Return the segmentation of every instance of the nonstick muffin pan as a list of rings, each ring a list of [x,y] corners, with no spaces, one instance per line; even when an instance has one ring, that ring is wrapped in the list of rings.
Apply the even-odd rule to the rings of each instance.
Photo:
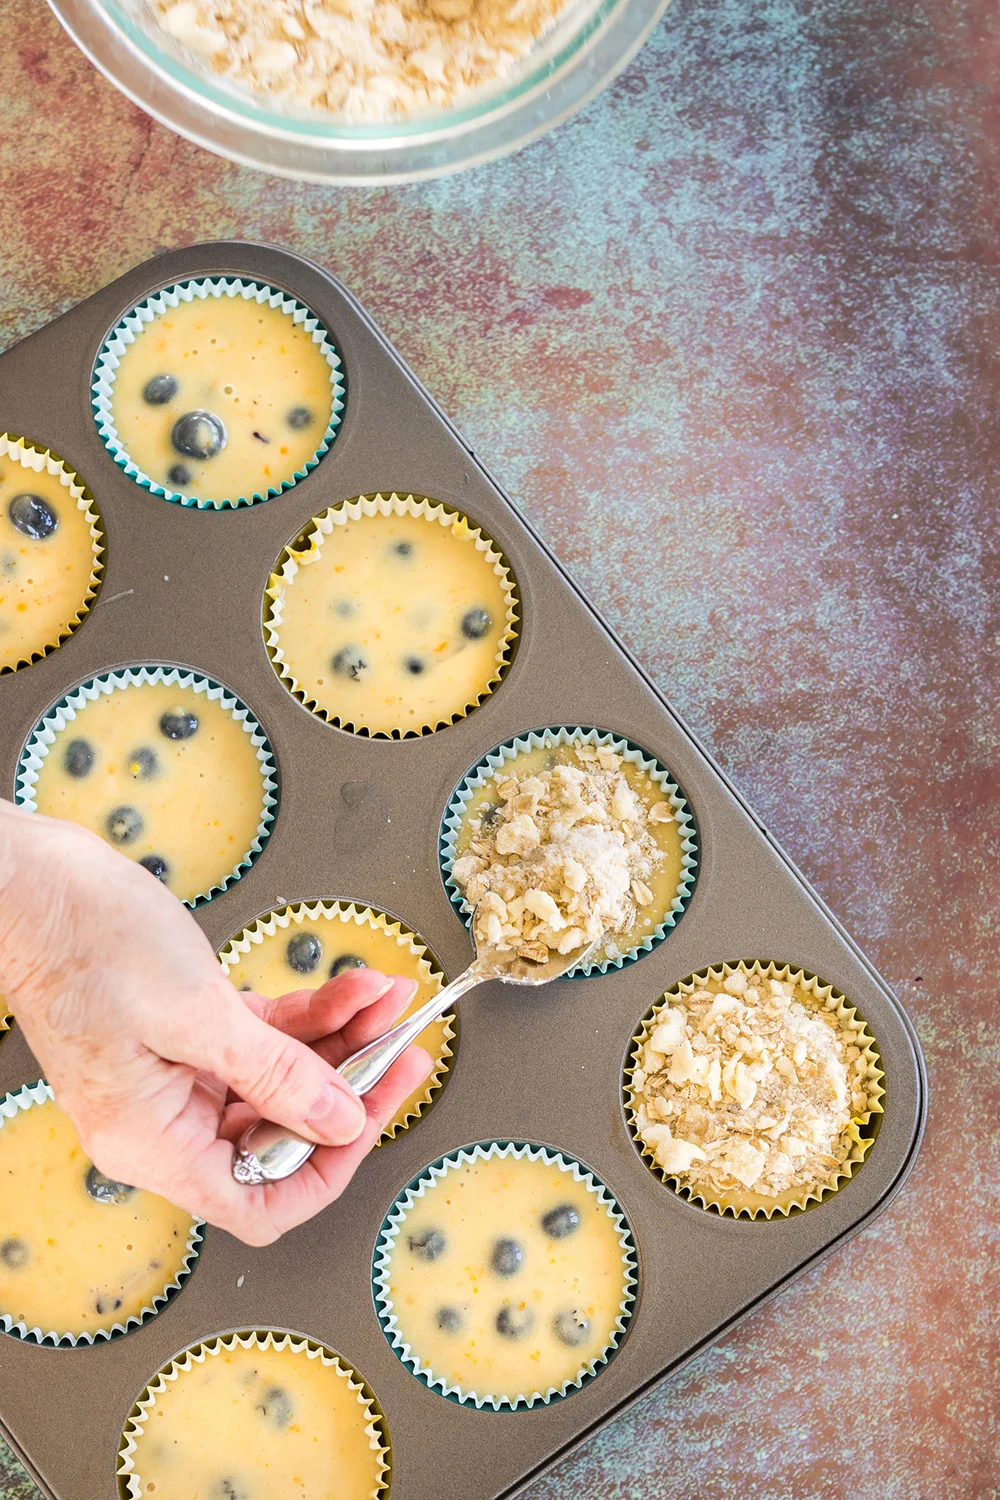
[[[340,1202],[270,1248],[251,1250],[212,1228],[186,1287],[144,1327],[95,1348],[51,1349],[0,1337],[0,1426],[45,1493],[61,1500],[115,1500],[119,1438],[134,1402],[151,1376],[189,1343],[235,1329],[293,1330],[325,1344],[357,1369],[382,1405],[392,1445],[392,1500],[494,1500],[511,1495],[586,1436],[875,1217],[898,1191],[918,1151],[927,1097],[922,1061],[912,1030],[890,991],[553,558],[353,298],[333,277],[304,259],[264,245],[217,243],[168,253],[140,266],[0,357],[0,428],[55,451],[95,494],[107,536],[107,568],[100,595],[78,631],[42,661],[0,678],[0,793],[12,796],[20,750],[43,712],[74,686],[102,672],[142,662],[202,671],[237,695],[260,721],[277,759],[280,803],[269,844],[243,876],[195,913],[216,948],[262,913],[286,902],[333,897],[383,908],[420,934],[451,976],[466,966],[471,945],[438,871],[438,842],[444,809],[465,772],[502,741],[547,725],[597,726],[633,741],[669,769],[697,821],[698,877],[688,909],[651,953],[609,974],[559,982],[538,993],[489,985],[462,1003],[456,1054],[447,1083],[426,1116],[368,1158]],[[638,1254],[638,1293],[628,1331],[613,1359],[576,1393],[531,1411],[475,1411],[427,1389],[399,1362],[375,1317],[371,1254],[394,1197],[431,1162],[471,1142],[494,1139],[536,1143],[576,1158],[605,1183],[628,1219]],[[625,1124],[621,1082],[631,1038],[650,1005],[671,985],[709,964],[761,958],[809,970],[844,992],[874,1032],[885,1074],[885,1112],[867,1161],[835,1195],[807,1210],[767,1222],[727,1219],[685,1202],[648,1171]],[[473,713],[432,735],[396,741],[355,736],[321,721],[290,697],[265,650],[260,609],[269,572],[284,546],[325,507],[364,493],[429,495],[465,514],[494,539],[515,572],[520,598],[519,640],[507,675]],[[176,505],[137,486],[105,451],[90,408],[91,374],[103,339],[133,305],[163,286],[208,275],[253,277],[302,301],[328,330],[342,361],[347,395],[336,440],[314,469],[286,492],[246,509],[219,512]],[[16,1026],[0,1043],[0,1095],[37,1079],[40,1071]]]

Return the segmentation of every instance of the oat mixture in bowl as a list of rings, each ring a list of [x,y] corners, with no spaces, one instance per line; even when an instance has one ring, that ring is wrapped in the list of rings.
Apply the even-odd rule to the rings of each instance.
[[[450,108],[510,73],[561,15],[580,0],[266,0],[149,0],[149,8],[159,27],[202,67],[251,93],[299,109],[319,111],[351,121],[388,121],[435,108]]]

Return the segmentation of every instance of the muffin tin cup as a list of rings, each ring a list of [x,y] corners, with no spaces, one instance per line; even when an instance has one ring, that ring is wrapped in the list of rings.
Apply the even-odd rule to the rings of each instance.
[[[254,946],[281,929],[288,929],[301,920],[338,919],[346,925],[366,926],[383,931],[405,951],[418,959],[421,971],[427,980],[436,979],[438,989],[444,981],[444,974],[426,946],[411,930],[385,912],[359,903],[337,900],[291,903],[255,920],[234,937],[219,951],[218,958],[228,976],[239,956],[249,953]],[[381,1145],[401,1134],[426,1112],[446,1081],[454,1053],[453,1045],[456,1035],[454,1014],[444,1015],[444,1042],[422,1091],[413,1098],[403,1119],[388,1123],[375,1145]]]
[[[607,731],[581,726],[553,726],[520,735],[497,746],[468,771],[447,803],[439,839],[439,863],[449,901],[469,928],[474,910],[453,879],[457,842],[467,806],[477,792],[494,779],[494,773],[524,751],[582,744],[609,748],[643,771],[660,789],[673,808],[681,837],[681,874],[671,907],[662,921],[629,952],[597,962],[589,961],[568,971],[567,977],[587,977],[620,969],[636,961],[663,942],[683,914],[693,894],[698,868],[697,830],[688,803],[667,770],[638,745]]]
[[[495,1412],[526,1410],[547,1405],[575,1392],[594,1379],[617,1351],[628,1329],[637,1296],[637,1262],[632,1232],[622,1210],[604,1184],[571,1156],[529,1143],[493,1141],[476,1143],[449,1153],[424,1168],[400,1194],[385,1218],[375,1246],[372,1275],[376,1312],[383,1332],[400,1361],[421,1383],[458,1404]],[[561,1168],[595,1195],[613,1220],[621,1246],[625,1289],[611,1335],[601,1354],[589,1360],[576,1378],[543,1390],[527,1391],[514,1397],[465,1390],[435,1374],[408,1345],[400,1332],[389,1288],[392,1249],[409,1212],[431,1186],[457,1167],[494,1158],[526,1159]]]
[[[15,780],[15,801],[30,811],[37,811],[34,793],[41,766],[60,732],[68,726],[87,702],[95,701],[102,695],[136,684],[162,684],[192,689],[219,703],[245,729],[255,749],[261,775],[262,811],[255,837],[240,861],[225,877],[206,891],[186,900],[184,904],[193,909],[204,904],[239,880],[255,861],[268,840],[276,813],[278,798],[277,771],[269,742],[256,718],[243,703],[225,688],[204,675],[186,669],[151,666],[138,666],[103,674],[80,685],[47,710],[29,737],[19,757]]]
[[[149,296],[132,308],[106,337],[97,356],[91,387],[91,404],[98,432],[114,462],[138,485],[167,500],[188,507],[219,510],[249,506],[267,500],[291,488],[315,468],[336,437],[344,405],[345,389],[340,358],[324,327],[308,307],[277,288],[257,281],[223,277],[187,281],[170,286]],[[127,347],[136,341],[157,317],[183,302],[226,296],[239,296],[280,310],[311,334],[313,342],[321,348],[331,372],[331,412],[323,438],[310,460],[289,479],[247,496],[211,501],[165,488],[145,473],[129,455],[118,435],[113,416],[112,399],[120,360]]]
[[[883,1075],[876,1041],[863,1018],[838,990],[803,970],[765,960],[711,965],[675,985],[650,1008],[631,1042],[624,1077],[626,1122],[641,1156],[654,1175],[686,1201],[725,1216],[762,1220],[785,1217],[818,1203],[836,1193],[862,1166],[875,1140],[880,1116],[884,1113]],[[829,1010],[856,1035],[856,1042],[866,1059],[867,1109],[852,1118],[849,1133],[852,1144],[848,1157],[831,1175],[829,1181],[812,1188],[792,1189],[774,1198],[748,1189],[717,1194],[707,1187],[690,1185],[660,1167],[643,1140],[636,1116],[639,1100],[633,1082],[641,1050],[674,996],[693,993],[708,979],[720,981],[738,971],[749,979],[782,980],[803,988],[815,998],[817,1010]]]
[[[92,564],[88,586],[79,606],[51,640],[11,664],[0,664],[0,677],[39,661],[57,649],[82,623],[96,599],[103,577],[106,553],[102,521],[93,496],[74,471],[47,449],[36,445],[23,438],[0,431],[0,459],[7,458],[18,463],[28,471],[38,473],[45,472],[59,479],[87,521],[92,546]]]
[[[343,502],[314,517],[307,527],[283,549],[275,564],[265,592],[264,617],[265,643],[274,668],[287,689],[301,704],[323,720],[347,732],[382,740],[414,739],[462,721],[497,689],[510,664],[517,635],[519,603],[515,580],[506,559],[489,536],[455,508],[426,497],[393,493],[378,493]],[[461,521],[476,549],[488,559],[504,590],[507,627],[496,654],[494,674],[475,699],[448,717],[405,730],[381,731],[328,712],[299,683],[284,654],[280,639],[285,587],[293,581],[300,568],[318,557],[324,541],[337,526],[372,515],[413,515],[449,528],[457,521]]]
[[[30,1327],[22,1321],[16,1321],[8,1314],[0,1311],[0,1330],[24,1342],[52,1348],[71,1348],[90,1346],[119,1337],[148,1323],[177,1295],[190,1275],[199,1256],[203,1239],[204,1222],[194,1219],[181,1266],[175,1274],[141,1311],[139,1315],[131,1315],[125,1322],[115,1321],[93,1332],[69,1332],[50,1329],[44,1330],[39,1326]],[[0,1133],[6,1121],[14,1119],[19,1112],[56,1099],[48,1083],[43,1080],[33,1085],[26,1085],[0,1099]]]
[[[122,1434],[117,1467],[119,1493],[126,1500],[140,1500],[145,1493],[134,1460],[138,1439],[159,1396],[184,1373],[225,1351],[237,1349],[290,1350],[309,1359],[319,1359],[324,1366],[336,1368],[355,1394],[362,1411],[371,1451],[378,1455],[380,1474],[373,1493],[373,1500],[382,1500],[389,1492],[391,1476],[391,1448],[385,1419],[373,1391],[353,1367],[324,1345],[300,1334],[270,1330],[252,1330],[207,1338],[188,1347],[157,1372],[137,1399]]]

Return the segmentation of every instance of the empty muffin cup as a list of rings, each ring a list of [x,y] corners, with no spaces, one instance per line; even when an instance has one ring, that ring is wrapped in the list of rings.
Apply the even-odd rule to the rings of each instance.
[[[447,895],[467,926],[482,893],[466,872],[472,870],[488,889],[504,880],[498,868],[491,874],[501,816],[516,809],[510,797],[505,804],[500,788],[510,791],[513,779],[534,778],[564,765],[584,773],[622,777],[638,800],[642,831],[630,830],[646,849],[643,880],[633,880],[621,898],[622,928],[600,942],[590,959],[569,972],[575,977],[608,972],[639,959],[663,941],[682,916],[694,890],[698,865],[697,835],[692,810],[668,771],[642,748],[607,731],[577,726],[553,726],[524,734],[502,744],[482,758],[463,778],[446,806],[439,839],[439,859]],[[581,827],[589,815],[583,801],[579,807]],[[526,829],[526,839],[536,840],[538,827]],[[569,948],[580,944],[570,929]]]
[[[296,989],[316,987],[349,968],[368,967],[416,981],[416,994],[404,1014],[410,1015],[441,989],[444,973],[421,938],[383,911],[351,902],[331,900],[286,905],[260,917],[228,942],[219,954],[219,960],[234,985],[272,998]],[[455,1016],[449,1012],[425,1028],[417,1040],[434,1058],[431,1073],[384,1127],[377,1145],[394,1138],[427,1112],[445,1083],[452,1059],[455,1034]]]
[[[873,1144],[883,1110],[883,1075],[876,1043],[864,1020],[837,989],[808,972],[767,961],[724,963],[701,971],[675,985],[649,1011],[632,1041],[624,1078],[626,1119],[644,1161],[659,1178],[690,1203],[733,1217],[772,1219],[815,1205],[840,1189],[859,1170]]]
[[[0,433],[0,676],[39,661],[63,643],[81,624],[98,593],[104,569],[105,549],[102,524],[93,496],[75,473],[48,450],[6,433]]]
[[[258,856],[269,835],[277,807],[277,777],[272,753],[264,732],[250,710],[228,690],[204,676],[185,669],[143,665],[105,674],[80,685],[46,712],[28,740],[18,763],[14,800],[30,810],[78,822],[145,867],[191,908],[202,904],[240,878]]]
[[[496,1141],[473,1144],[444,1156],[422,1171],[398,1197],[383,1223],[373,1255],[373,1282],[378,1319],[396,1356],[428,1388],[460,1404],[496,1411],[534,1408],[566,1396],[598,1376],[620,1344],[632,1315],[637,1285],[635,1246],[624,1214],[601,1181],[573,1158],[538,1145]]]
[[[332,1350],[300,1333],[253,1330],[219,1335],[190,1346],[161,1368],[141,1393],[125,1425],[118,1452],[118,1491],[125,1497],[156,1496],[156,1500],[189,1500],[192,1495],[242,1498],[290,1493],[291,1486],[310,1500],[382,1500],[390,1491],[391,1451],[386,1421],[373,1392],[361,1376]]]
[[[263,610],[265,641],[275,670],[292,695],[315,715],[340,728],[361,735],[393,739],[425,735],[461,720],[497,688],[510,663],[517,635],[518,595],[510,567],[491,539],[464,515],[429,498],[394,494],[362,497],[333,507],[318,516],[281,552],[266,588]]]
[[[157,291],[129,311],[106,338],[97,357],[92,384],[92,406],[97,428],[111,457],[140,487],[184,506],[223,509],[252,505],[289,489],[317,465],[335,439],[345,401],[340,359],[325,329],[309,309],[283,291],[252,280],[221,278],[188,281]]]
[[[180,1290],[195,1264],[202,1240],[202,1223],[158,1196],[105,1177],[88,1159],[69,1119],[57,1108],[51,1088],[43,1080],[0,1099],[0,1174],[4,1178],[3,1223],[0,1229],[0,1329],[30,1343],[59,1347],[89,1345],[137,1329],[161,1310]]]

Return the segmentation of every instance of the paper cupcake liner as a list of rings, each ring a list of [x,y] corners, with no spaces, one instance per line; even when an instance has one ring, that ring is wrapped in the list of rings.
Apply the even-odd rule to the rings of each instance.
[[[687,1202],[726,1217],[770,1220],[776,1215],[787,1217],[817,1204],[836,1193],[859,1170],[875,1140],[883,1110],[883,1074],[876,1042],[866,1023],[841,992],[809,972],[766,960],[728,962],[706,967],[673,986],[650,1008],[630,1044],[624,1075],[625,1120],[639,1152],[651,1172]],[[738,971],[750,978],[783,980],[802,987],[815,998],[818,1010],[829,1010],[857,1033],[857,1043],[867,1061],[868,1108],[852,1119],[849,1135],[853,1146],[847,1159],[832,1173],[829,1182],[810,1188],[793,1188],[776,1197],[743,1190],[716,1195],[709,1188],[687,1184],[661,1168],[643,1142],[635,1114],[639,1100],[632,1083],[638,1064],[639,1054],[672,996],[691,993],[709,979],[721,980]]]
[[[477,791],[493,779],[493,772],[525,751],[580,743],[610,748],[641,770],[659,787],[675,812],[681,839],[681,874],[671,908],[653,931],[645,935],[633,950],[618,957],[574,966],[565,977],[586,977],[631,965],[661,943],[680,919],[693,894],[698,870],[697,830],[687,801],[667,770],[645,750],[629,740],[595,728],[576,726],[552,726],[520,735],[497,746],[468,771],[447,803],[439,838],[439,863],[449,901],[469,928],[474,908],[465,898],[452,877],[457,841],[467,806]]]
[[[74,471],[49,450],[36,445],[23,438],[0,431],[0,457],[7,457],[35,473],[46,472],[60,480],[87,519],[92,545],[92,567],[87,590],[78,608],[60,629],[56,637],[14,663],[0,666],[0,677],[41,660],[55,650],[79,627],[91,608],[102,584],[106,558],[106,546],[102,521],[93,496]]]
[[[371,1451],[378,1455],[380,1470],[372,1500],[382,1500],[389,1493],[392,1464],[390,1439],[386,1420],[372,1389],[353,1367],[324,1345],[302,1334],[270,1330],[250,1330],[214,1336],[191,1345],[158,1371],[139,1396],[126,1423],[119,1446],[117,1471],[119,1494],[129,1500],[141,1500],[144,1494],[140,1476],[135,1469],[134,1456],[149,1413],[169,1382],[177,1380],[181,1374],[226,1350],[231,1352],[235,1347],[283,1350],[288,1349],[335,1368],[356,1395],[363,1417]]]
[[[317,465],[335,439],[344,405],[345,389],[340,358],[322,324],[308,308],[286,293],[260,282],[235,278],[205,279],[177,283],[153,294],[132,308],[107,336],[99,351],[92,380],[91,403],[97,429],[111,457],[138,485],[176,504],[204,509],[229,509],[260,503],[291,488]],[[239,297],[280,309],[311,334],[313,343],[319,345],[330,369],[331,413],[323,438],[311,459],[290,478],[250,496],[219,500],[208,500],[167,489],[152,479],[131,458],[119,438],[112,414],[112,396],[118,368],[123,353],[159,315],[183,302],[222,296]]]
[[[473,1144],[446,1154],[422,1170],[400,1193],[383,1222],[375,1246],[372,1272],[376,1314],[383,1331],[397,1357],[425,1386],[457,1404],[471,1406],[479,1410],[528,1410],[561,1399],[586,1385],[598,1375],[619,1348],[633,1314],[637,1289],[637,1262],[634,1238],[624,1213],[602,1181],[570,1156],[531,1143],[488,1141]],[[498,1157],[539,1161],[567,1172],[596,1196],[615,1224],[621,1246],[624,1271],[624,1289],[615,1323],[602,1353],[588,1361],[578,1376],[542,1390],[527,1391],[513,1398],[469,1391],[433,1373],[401,1335],[389,1290],[392,1248],[413,1204],[423,1197],[429,1186],[458,1166]]]
[[[135,684],[162,684],[190,688],[219,703],[243,727],[255,748],[262,781],[262,815],[250,848],[232,870],[218,883],[183,903],[193,910],[203,905],[237,881],[255,861],[269,838],[276,814],[278,799],[277,773],[272,751],[264,731],[250,710],[228,690],[204,675],[183,668],[148,665],[125,668],[97,676],[80,685],[46,711],[28,739],[20,755],[16,771],[14,801],[30,811],[37,811],[34,792],[41,766],[60,732],[73,720],[86,703],[124,687]]]
[[[387,495],[379,493],[343,502],[314,517],[302,532],[287,545],[277,559],[265,590],[263,616],[266,648],[276,672],[290,693],[307,709],[330,724],[348,732],[377,739],[398,740],[420,737],[461,721],[495,691],[510,666],[517,630],[519,599],[516,581],[510,566],[491,538],[454,508],[430,498],[392,492]],[[464,522],[475,548],[488,559],[505,592],[507,629],[498,646],[493,675],[476,697],[452,715],[418,727],[388,733],[329,713],[301,686],[286,659],[280,641],[284,587],[294,578],[307,555],[315,556],[335,526],[376,514],[420,516],[449,528],[457,518]]]
[[[436,979],[439,990],[446,976],[423,940],[408,927],[379,909],[348,901],[330,899],[287,904],[259,917],[226,943],[217,955],[227,975],[240,956],[249,953],[252,947],[281,928],[287,928],[302,921],[334,917],[346,924],[352,923],[384,931],[403,949],[417,958],[422,975],[429,980]],[[375,1143],[377,1147],[401,1134],[426,1113],[446,1081],[454,1054],[456,1027],[454,1013],[447,1013],[442,1019],[445,1025],[444,1042],[421,1094],[414,1098],[404,1118],[388,1124]]]
[[[54,1329],[44,1330],[39,1326],[30,1327],[22,1321],[16,1321],[8,1314],[0,1312],[0,1330],[23,1341],[45,1347],[70,1348],[89,1346],[124,1335],[142,1326],[163,1309],[179,1292],[190,1275],[199,1256],[203,1239],[204,1221],[194,1219],[181,1266],[175,1274],[137,1315],[131,1315],[123,1322],[117,1320],[93,1332],[62,1332]],[[46,1081],[42,1080],[32,1085],[26,1085],[0,1099],[0,1132],[7,1120],[13,1119],[18,1112],[55,1099],[54,1092]]]

